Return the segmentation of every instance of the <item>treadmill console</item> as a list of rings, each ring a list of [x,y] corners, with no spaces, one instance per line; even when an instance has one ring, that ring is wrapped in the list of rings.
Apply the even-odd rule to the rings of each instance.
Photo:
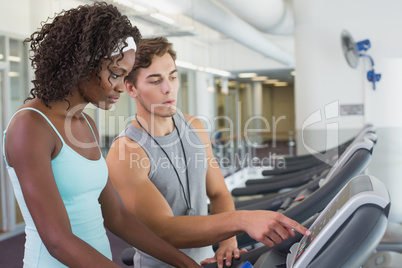
[[[332,200],[320,214],[319,216],[310,227],[311,234],[302,238],[300,242],[296,243],[291,247],[290,252],[287,256],[286,261],[286,267],[291,268],[302,268],[307,267],[312,260],[319,254],[321,250],[329,240],[333,239],[334,234],[344,227],[342,224],[350,218],[358,208],[366,204],[373,204],[386,210],[389,205],[389,194],[384,184],[374,177],[365,175],[354,177]]]

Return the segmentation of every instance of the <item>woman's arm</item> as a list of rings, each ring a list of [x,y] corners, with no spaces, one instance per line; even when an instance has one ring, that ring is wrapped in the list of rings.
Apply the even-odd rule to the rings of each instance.
[[[106,227],[113,233],[120,237],[127,242],[137,248],[163,261],[176,267],[184,267],[188,268],[193,267],[201,267],[186,255],[162,239],[154,233],[136,217],[125,209],[117,193],[110,180],[108,180],[107,184],[99,198]]]

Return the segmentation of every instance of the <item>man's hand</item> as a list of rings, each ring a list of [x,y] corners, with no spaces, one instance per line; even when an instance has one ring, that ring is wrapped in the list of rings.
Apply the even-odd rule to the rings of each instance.
[[[242,227],[245,232],[252,238],[260,242],[269,247],[272,247],[276,244],[278,244],[285,240],[290,236],[294,237],[295,235],[294,230],[304,235],[310,235],[310,231],[306,228],[295,221],[287,217],[280,213],[271,211],[266,211],[260,210],[258,211],[243,211],[242,223]]]
[[[241,256],[239,255],[248,251],[244,249],[239,250],[237,244],[236,237],[232,237],[219,243],[219,247],[217,251],[215,252],[215,256],[211,258],[208,258],[200,262],[201,265],[217,262],[218,268],[223,267],[223,263],[225,259],[226,261],[226,265],[227,267],[231,266],[232,260],[232,258],[238,259]]]

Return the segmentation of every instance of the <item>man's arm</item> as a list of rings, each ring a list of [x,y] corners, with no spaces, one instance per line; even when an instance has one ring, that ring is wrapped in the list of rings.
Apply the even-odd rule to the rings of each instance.
[[[175,216],[164,198],[148,178],[150,168],[148,156],[138,144],[124,137],[115,141],[109,151],[107,158],[110,177],[122,200],[127,209],[134,214],[159,236],[178,248],[192,248],[210,245],[229,238],[242,232],[246,232],[253,238],[271,247],[294,234],[291,228],[304,234],[307,230],[303,226],[279,213],[267,211],[232,211],[206,216]]]
[[[235,210],[234,202],[230,193],[227,188],[224,178],[219,165],[216,159],[213,154],[211,142],[207,131],[201,121],[195,117],[192,117],[188,115],[185,115],[186,118],[191,124],[203,142],[205,146],[207,159],[206,188],[208,197],[210,200],[210,214],[216,214]]]
[[[195,117],[185,115],[186,118],[191,124],[205,145],[207,160],[206,158],[207,163],[206,184],[207,194],[210,201],[210,214],[217,214],[225,212],[234,211],[235,209],[234,203],[231,195],[227,187],[222,173],[219,164],[213,154],[211,141],[210,140],[209,135],[201,121]],[[219,243],[219,248],[216,252],[214,257],[205,260],[200,264],[204,264],[217,261],[219,267],[223,266],[223,259],[226,259],[226,266],[230,266],[231,264],[232,257],[239,258],[241,253],[247,252],[245,249],[239,250],[237,241],[235,236],[231,237],[231,238],[224,240]]]
[[[125,137],[116,140],[110,149],[106,159],[109,169],[109,175],[125,206],[128,210],[139,218],[157,234],[178,248],[189,248],[205,246],[217,243],[241,232],[234,229],[229,231],[224,219],[221,220],[211,216],[180,216],[174,217],[172,210],[162,195],[149,179],[150,165],[149,159],[145,151],[135,142]]]

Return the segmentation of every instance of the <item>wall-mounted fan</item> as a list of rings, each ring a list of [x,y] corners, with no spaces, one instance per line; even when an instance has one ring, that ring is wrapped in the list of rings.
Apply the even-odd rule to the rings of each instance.
[[[341,34],[341,39],[342,49],[347,62],[352,68],[357,68],[359,61],[360,57],[366,57],[370,59],[372,67],[372,70],[367,72],[367,80],[373,83],[373,89],[376,90],[375,83],[379,81],[381,77],[381,74],[376,74],[374,70],[374,61],[371,56],[365,53],[371,46],[371,42],[367,39],[359,42],[355,42],[353,38],[349,32],[344,29]]]

